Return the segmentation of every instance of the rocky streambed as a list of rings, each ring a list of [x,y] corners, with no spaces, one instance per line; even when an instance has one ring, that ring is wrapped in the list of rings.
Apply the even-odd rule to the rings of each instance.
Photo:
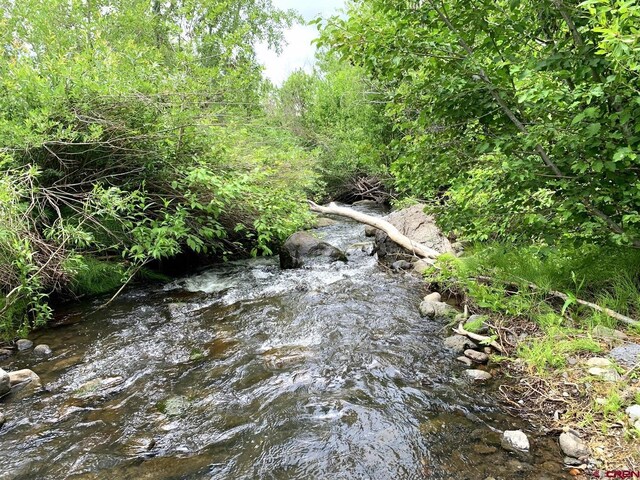
[[[33,334],[31,342],[48,345],[52,351],[43,356],[30,347],[6,357],[0,364],[8,372],[31,369],[42,384],[31,383],[29,388],[13,388],[0,399],[1,416],[5,419],[0,432],[0,479],[257,479],[458,479],[565,478],[557,439],[535,436],[522,421],[505,413],[498,401],[493,380],[477,381],[469,376],[467,367],[445,343],[447,319],[437,315],[426,319],[418,310],[427,293],[420,279],[398,268],[383,268],[376,260],[361,225],[338,220],[315,231],[318,236],[347,255],[328,262],[309,262],[294,269],[281,269],[277,259],[259,259],[222,265],[164,286],[133,289],[122,295],[106,309],[97,310],[100,299],[59,312],[56,326]]]

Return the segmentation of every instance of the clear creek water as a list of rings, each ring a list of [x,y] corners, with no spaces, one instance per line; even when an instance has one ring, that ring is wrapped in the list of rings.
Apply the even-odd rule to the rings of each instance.
[[[532,456],[523,459],[501,450],[499,435],[492,430],[527,427],[501,410],[493,386],[471,386],[462,375],[463,367],[442,345],[444,323],[420,319],[417,306],[425,293],[423,284],[411,275],[391,273],[366,254],[352,254],[348,263],[281,272],[275,259],[232,262],[165,285],[130,289],[105,309],[95,311],[104,299],[73,306],[58,313],[56,326],[32,334],[33,342],[51,345],[54,355],[40,360],[32,352],[20,353],[0,363],[6,369],[30,368],[40,375],[46,390],[33,394],[26,389],[0,399],[0,409],[8,420],[0,432],[0,479],[270,479],[277,480],[300,479],[541,479],[564,478],[558,448],[552,441],[532,436]],[[365,240],[362,226],[343,221],[317,233],[341,249]]]

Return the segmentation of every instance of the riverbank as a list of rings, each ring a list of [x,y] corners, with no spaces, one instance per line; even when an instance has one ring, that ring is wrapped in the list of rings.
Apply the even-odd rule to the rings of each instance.
[[[640,407],[639,359],[640,337],[637,327],[621,326],[608,315],[576,303],[578,296],[627,314],[637,312],[636,253],[631,251],[619,258],[600,257],[600,261],[553,249],[533,251],[504,246],[494,245],[471,249],[467,255],[443,257],[432,270],[425,271],[425,279],[430,288],[440,290],[474,316],[465,326],[465,330],[482,333],[503,348],[491,356],[491,363],[498,366],[505,383],[500,388],[503,403],[513,413],[527,420],[539,433],[556,437],[576,434],[582,450],[563,449],[565,467],[574,474],[592,475],[594,471],[636,471],[640,463],[640,426],[638,414]],[[566,300],[547,293],[559,289],[566,291]],[[565,290],[561,282],[574,282],[574,288]],[[569,279],[562,277],[563,272],[571,272]],[[584,264],[589,264],[589,273],[584,272]]]
[[[434,218],[423,213],[423,206],[416,205],[390,214],[386,219],[411,240],[442,252],[433,266],[427,261],[417,260],[390,242],[383,232],[367,227],[370,235],[375,237],[377,254],[393,270],[412,269],[423,277],[431,294],[424,298],[419,311],[430,321],[448,317],[450,324],[444,331],[444,343],[456,359],[470,368],[466,372],[473,381],[487,382],[497,373],[501,401],[508,410],[528,421],[537,433],[555,438],[567,471],[577,475],[609,470],[630,471],[640,464],[638,456],[640,389],[637,370],[640,365],[640,333],[633,318],[640,309],[640,295],[637,284],[640,256],[635,250],[612,250],[590,246],[575,248],[534,246],[520,247],[488,243],[466,248],[462,243],[451,244],[437,229]]]

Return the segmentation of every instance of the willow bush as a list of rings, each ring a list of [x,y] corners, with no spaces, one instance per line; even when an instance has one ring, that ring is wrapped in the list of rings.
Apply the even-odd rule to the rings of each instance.
[[[270,0],[183,1],[169,2],[130,0],[80,2],[19,0],[0,5],[0,293],[0,334],[8,337],[44,322],[52,315],[46,299],[53,292],[70,294],[98,291],[97,277],[107,289],[124,283],[152,259],[172,258],[188,250],[223,257],[233,254],[266,254],[308,220],[304,200],[316,186],[313,155],[299,147],[290,133],[275,127],[265,114],[262,74],[252,47],[258,41],[267,41],[277,49],[283,28],[295,20],[294,14],[273,8]],[[101,274],[87,275],[88,269],[100,270]]]

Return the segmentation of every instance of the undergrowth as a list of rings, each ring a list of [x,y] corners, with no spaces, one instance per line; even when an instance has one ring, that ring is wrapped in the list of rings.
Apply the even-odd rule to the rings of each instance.
[[[640,431],[632,427],[620,429],[620,425],[627,425],[626,407],[640,401],[637,366],[631,369],[612,366],[618,376],[617,381],[609,381],[589,373],[587,357],[605,356],[607,351],[620,341],[601,336],[602,327],[613,328],[628,335],[631,342],[640,332],[639,328],[623,325],[603,313],[577,303],[576,299],[585,300],[637,319],[640,315],[640,251],[627,248],[605,248],[588,245],[578,246],[521,246],[490,244],[470,247],[463,257],[441,256],[433,270],[424,273],[428,281],[457,296],[463,297],[471,312],[486,314],[485,318],[465,324],[465,329],[472,331],[479,329],[488,316],[492,338],[507,339],[509,357],[495,357],[496,362],[508,360],[509,369],[517,378],[511,399],[525,401],[517,405],[529,414],[537,412],[549,428],[561,428],[568,424],[588,432],[596,453],[606,451],[624,457],[626,441],[640,438]],[[557,292],[563,294],[566,299],[558,297]]]

